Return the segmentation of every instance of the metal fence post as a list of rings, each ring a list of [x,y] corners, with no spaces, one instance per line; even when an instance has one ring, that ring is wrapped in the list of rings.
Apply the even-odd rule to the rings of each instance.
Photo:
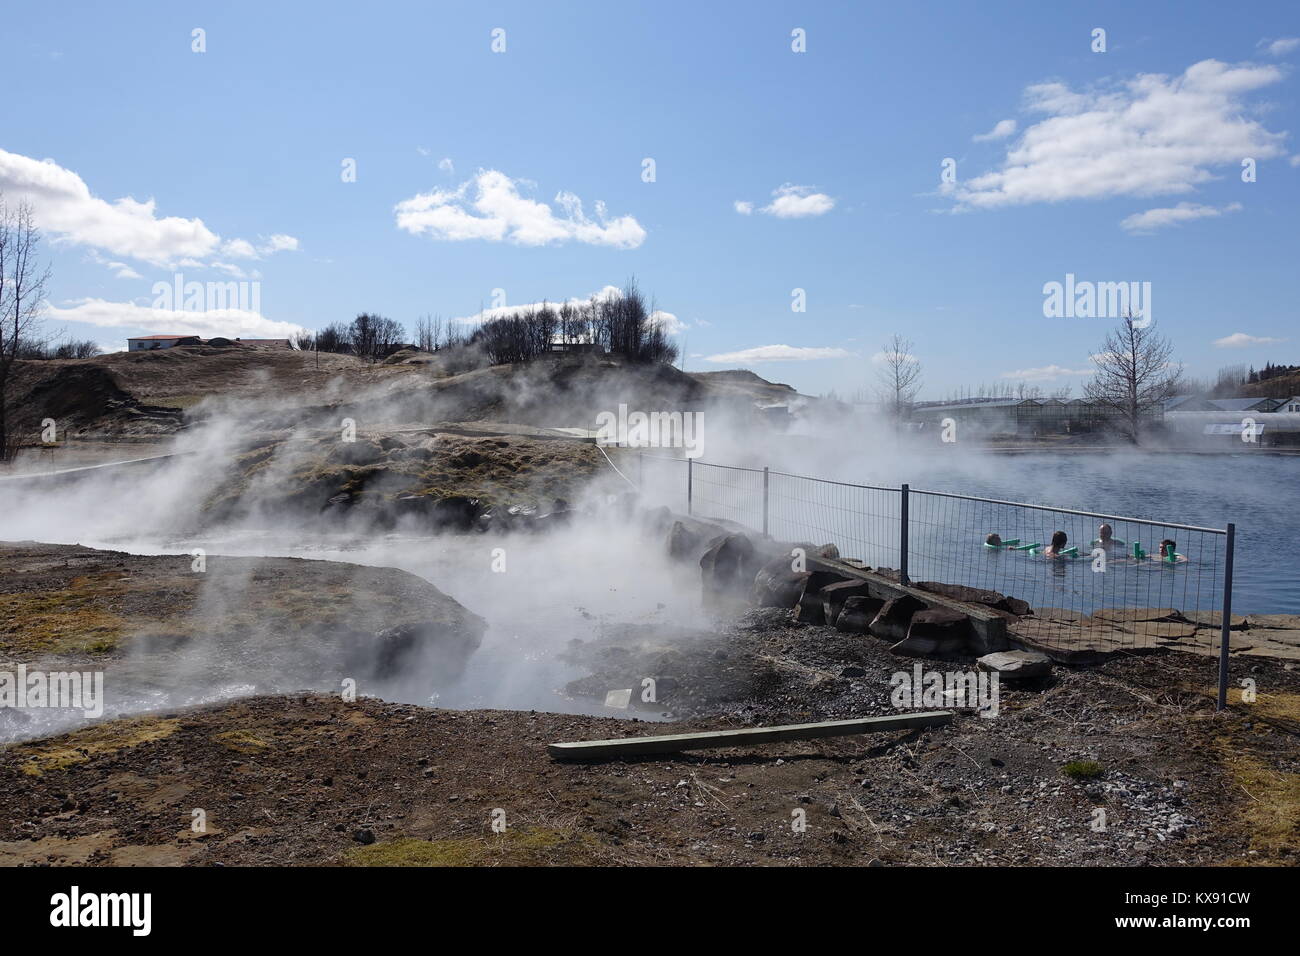
[[[766,465],[763,469],[763,510],[762,531],[765,536],[769,534],[769,469]]]
[[[687,514],[692,516],[693,512],[693,459],[687,458],[688,467],[687,470]]]
[[[904,585],[910,584],[908,569],[909,521],[909,485],[905,483],[901,485],[900,514],[900,546],[899,573],[900,583]]]
[[[1232,584],[1235,538],[1235,523],[1228,523],[1226,527],[1226,545],[1224,571],[1224,587],[1222,611],[1217,710],[1222,711],[1227,707],[1227,695],[1232,593]]]

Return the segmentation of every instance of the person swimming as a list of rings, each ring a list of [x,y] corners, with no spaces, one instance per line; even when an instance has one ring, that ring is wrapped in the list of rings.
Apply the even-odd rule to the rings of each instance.
[[[1098,537],[1092,541],[1092,547],[1099,547],[1109,550],[1113,548],[1121,548],[1125,546],[1125,543],[1113,537],[1113,527],[1108,523],[1102,523],[1098,529]]]
[[[1165,539],[1160,542],[1159,549],[1159,560],[1163,562],[1171,563],[1186,562],[1186,556],[1176,553],[1176,542],[1171,539]]]
[[[1065,532],[1059,530],[1053,533],[1049,546],[1044,551],[1044,556],[1053,557],[1060,557],[1066,549],[1067,540],[1067,536]]]
[[[984,542],[986,546],[994,548],[1000,548],[1002,545],[1002,540],[997,533],[989,533]]]

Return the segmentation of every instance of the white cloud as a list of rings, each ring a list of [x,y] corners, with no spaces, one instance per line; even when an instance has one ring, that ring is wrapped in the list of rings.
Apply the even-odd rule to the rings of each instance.
[[[110,202],[93,195],[80,176],[48,159],[42,161],[0,149],[0,190],[11,204],[26,200],[32,204],[37,224],[57,241],[70,242],[160,266],[169,266],[182,259],[201,260],[233,245],[242,250],[247,240],[234,239],[224,242],[198,218],[157,217],[155,199],[141,202],[127,196]]]
[[[1289,164],[1293,167],[1300,167],[1300,154],[1294,154],[1289,159]]]
[[[787,183],[773,191],[774,200],[768,205],[761,208],[760,212],[780,218],[802,218],[822,215],[831,210],[835,204],[835,200],[825,194],[815,191],[813,187],[795,185]]]
[[[92,248],[89,253],[89,258],[93,261],[110,269],[116,278],[138,280],[144,277],[127,264],[105,258]]]
[[[115,278],[135,280],[143,279],[143,276],[126,264],[118,262],[107,262],[108,267],[114,270]]]
[[[794,347],[786,345],[768,345],[708,356],[704,360],[714,364],[743,364],[778,361],[803,361],[852,357],[852,353],[839,348]]]
[[[1300,38],[1290,37],[1284,37],[1271,40],[1266,39],[1260,41],[1259,45],[1265,48],[1269,55],[1279,57],[1290,53],[1300,47]]]
[[[1281,81],[1284,72],[1276,66],[1232,65],[1204,59],[1177,76],[1142,74],[1116,85],[1077,94],[1059,81],[1034,85],[1025,91],[1025,109],[1047,117],[1029,127],[1008,151],[1000,168],[962,183],[944,184],[940,191],[956,200],[956,210],[986,209],[1039,202],[1187,193],[1214,177],[1213,167],[1238,167],[1243,157],[1266,159],[1284,154],[1285,134],[1271,132],[1250,117],[1243,95]]]
[[[66,307],[49,305],[47,315],[53,320],[63,322],[79,322],[101,327],[132,329],[141,328],[150,330],[150,334],[196,334],[204,337],[221,336],[232,338],[287,338],[306,330],[296,324],[270,320],[256,312],[238,309],[195,311],[156,309],[130,302],[114,302],[91,298],[71,303]]]
[[[252,259],[257,258],[257,251],[250,241],[242,239],[234,239],[223,243],[220,251],[222,255],[232,258],[241,259],[245,258]]]
[[[1187,202],[1180,202],[1174,207],[1150,209],[1141,213],[1134,214],[1122,220],[1120,224],[1123,229],[1133,232],[1149,232],[1165,227],[1204,218],[1217,217],[1225,213],[1240,211],[1243,206],[1239,203],[1231,203],[1221,208]]]
[[[1280,344],[1286,340],[1278,338],[1254,336],[1241,332],[1237,332],[1214,341],[1213,345],[1219,348],[1243,348],[1253,346]]]
[[[298,251],[300,247],[299,240],[295,237],[283,234],[274,234],[266,238],[258,250],[264,255],[282,251]]]
[[[648,322],[663,329],[664,333],[670,336],[678,335],[687,327],[687,323],[679,319],[675,314],[656,309],[649,317]]]
[[[478,239],[531,246],[572,241],[627,249],[640,247],[647,233],[632,216],[609,219],[602,201],[594,204],[596,222],[584,214],[582,201],[574,194],[562,191],[554,198],[561,211],[559,215],[547,204],[520,196],[518,182],[496,170],[483,170],[454,190],[435,190],[401,201],[395,208],[397,227],[416,235],[428,235],[436,239],[455,241]]]
[[[1054,364],[1042,367],[1021,369],[1002,373],[1000,377],[1004,379],[1011,379],[1029,382],[1042,382],[1051,381],[1066,377],[1082,376],[1094,374],[1092,369],[1073,370]]]
[[[437,164],[440,170],[449,175],[454,175],[454,165],[452,159],[448,157],[444,157]]]
[[[734,202],[734,207],[737,212],[743,215],[751,215],[754,208],[754,203],[747,201],[738,200]]]
[[[1005,119],[1000,121],[987,133],[974,135],[971,141],[978,142],[997,140],[1005,138],[1013,134],[1017,127],[1017,122],[1013,119]]]

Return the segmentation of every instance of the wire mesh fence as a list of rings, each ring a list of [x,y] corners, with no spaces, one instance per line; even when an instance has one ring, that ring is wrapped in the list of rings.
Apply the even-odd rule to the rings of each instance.
[[[993,591],[1028,604],[1033,611],[1010,624],[1013,634],[1024,643],[1064,651],[1141,650],[1170,645],[1220,659],[1224,679],[1230,613],[1233,525],[1217,529],[926,490],[853,484],[771,471],[641,454],[639,458],[643,492],[701,519],[726,519],[781,541],[836,544],[841,554],[875,567],[901,571],[904,580]],[[1009,613],[1024,610],[1015,601],[1004,604]]]

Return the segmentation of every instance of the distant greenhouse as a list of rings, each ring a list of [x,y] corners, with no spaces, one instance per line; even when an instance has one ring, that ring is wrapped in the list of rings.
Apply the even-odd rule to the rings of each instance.
[[[1025,437],[1053,434],[1069,434],[1089,432],[1106,427],[1117,418],[1116,410],[1086,399],[1025,399],[1007,398],[932,405],[919,405],[913,408],[913,420],[925,426],[941,427],[946,419],[951,419],[958,425],[989,436],[1002,435]],[[1154,420],[1160,416],[1154,412],[1150,417]]]

